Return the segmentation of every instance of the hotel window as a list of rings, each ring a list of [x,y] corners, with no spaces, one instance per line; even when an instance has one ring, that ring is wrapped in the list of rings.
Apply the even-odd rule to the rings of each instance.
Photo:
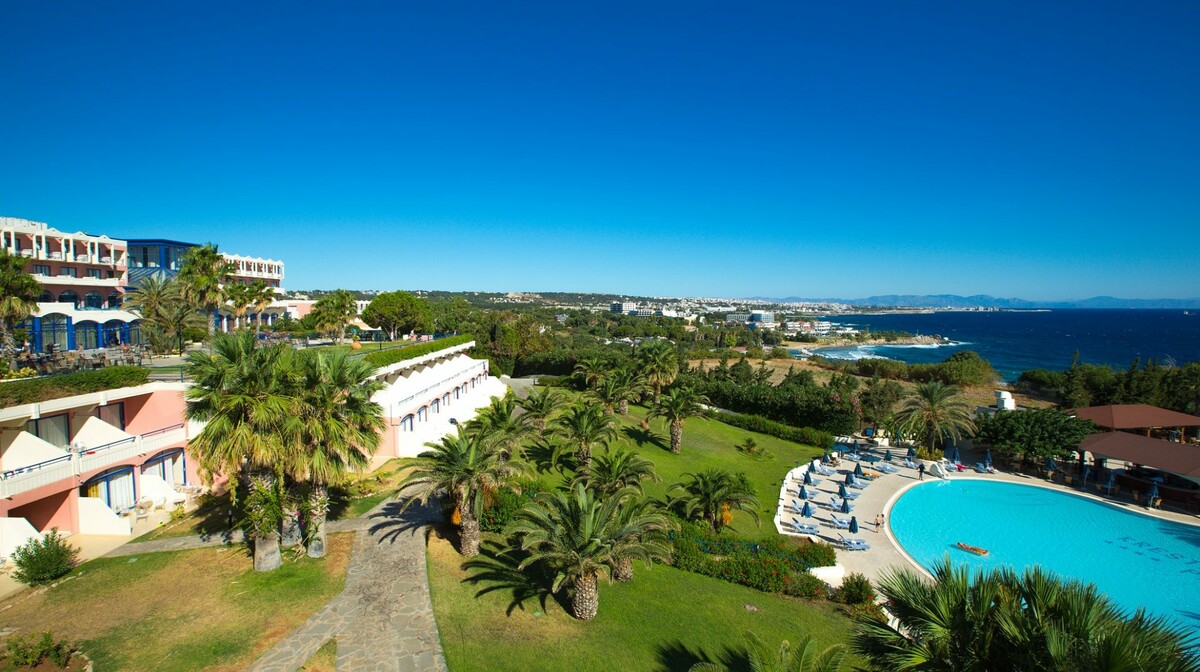
[[[120,430],[125,431],[125,423],[123,402],[118,402],[96,407],[92,413],[93,416]]]
[[[100,279],[102,278],[102,274],[101,269],[87,269],[87,275],[89,278]]]
[[[60,448],[67,448],[70,443],[70,439],[68,415],[64,413],[58,415],[27,421],[25,431],[36,436],[46,442]]]
[[[51,274],[50,265],[45,265],[38,264],[34,265],[33,274],[38,275],[48,276]]]
[[[78,277],[76,268],[67,266],[62,266],[59,271],[59,275],[63,277]]]

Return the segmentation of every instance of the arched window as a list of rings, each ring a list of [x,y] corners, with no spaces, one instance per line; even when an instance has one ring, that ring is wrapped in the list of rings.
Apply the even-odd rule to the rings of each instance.
[[[440,404],[439,400],[435,399],[429,404],[432,414],[438,414],[440,411]]]
[[[400,426],[402,432],[412,432],[414,428],[414,414],[409,414],[402,419]]]
[[[72,290],[66,290],[61,292],[58,298],[58,302],[70,303],[77,308],[79,304],[79,297],[78,293]]]
[[[107,307],[110,309],[116,309],[120,307],[122,303],[122,294],[114,292],[109,294],[107,298]]]
[[[417,412],[417,421],[423,422],[427,420],[428,414],[428,407],[422,406]]]
[[[127,342],[132,345],[140,345],[143,343],[142,336],[140,332],[140,321],[136,321],[129,323],[128,338]]]
[[[450,395],[451,394],[447,393],[443,395],[442,402],[444,405],[448,405],[450,401]]]
[[[161,477],[169,486],[186,485],[186,460],[183,449],[172,449],[163,452],[147,460],[142,466],[142,476],[151,475]]]
[[[93,321],[88,320],[75,323],[74,327],[75,331],[75,339],[77,349],[94,349],[99,347],[98,323]]]
[[[38,298],[38,302],[55,302],[55,297],[49,290],[44,290]]]
[[[94,291],[90,291],[85,295],[84,302],[84,308],[89,309],[104,309],[104,297],[100,292]]]
[[[101,347],[114,347],[123,343],[122,328],[126,325],[122,321],[113,319],[104,323],[103,330]]]
[[[453,391],[453,395],[455,400],[459,399],[460,398],[461,390],[460,388],[456,386]]]
[[[104,501],[109,508],[118,513],[132,509],[136,502],[136,496],[133,469],[127,466],[109,470],[89,480],[80,487],[80,496],[98,498]]]
[[[56,351],[66,351],[68,346],[68,319],[66,315],[55,313],[51,313],[41,316],[41,337],[40,350],[47,353],[52,343]]]

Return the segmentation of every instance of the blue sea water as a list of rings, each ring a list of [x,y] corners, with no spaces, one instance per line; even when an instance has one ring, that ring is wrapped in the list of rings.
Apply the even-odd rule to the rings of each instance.
[[[1139,608],[1170,618],[1200,633],[1200,527],[1162,520],[1080,496],[1034,486],[975,479],[956,479],[921,484],[905,492],[895,503],[888,520],[893,535],[908,554],[927,569],[948,555],[955,564],[965,563],[974,568],[1013,567],[1019,571],[1036,564],[1064,576],[1091,582],[1127,611]],[[958,541],[989,550],[989,555],[981,557],[956,548]]]
[[[957,344],[942,346],[865,346],[819,350],[819,354],[832,358],[853,359],[869,356],[884,357],[912,363],[937,363],[959,350],[975,350],[1007,380],[1014,380],[1024,370],[1039,368],[1061,370],[1069,366],[1076,350],[1084,362],[1125,368],[1136,358],[1184,363],[1200,359],[1200,314],[1178,310],[1056,310],[1045,312],[942,312],[919,314],[849,315],[827,318],[837,323],[875,331],[890,330],[945,337]]]

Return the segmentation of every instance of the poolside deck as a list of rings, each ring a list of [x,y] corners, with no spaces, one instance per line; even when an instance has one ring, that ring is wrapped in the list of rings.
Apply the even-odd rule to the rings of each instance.
[[[915,567],[925,572],[901,550],[890,530],[890,512],[892,504],[905,490],[920,483],[917,471],[899,465],[904,460],[894,460],[892,464],[900,469],[897,473],[883,475],[859,492],[860,496],[853,502],[853,514],[835,514],[841,517],[858,516],[859,534],[851,535],[847,531],[835,529],[830,520],[830,511],[826,504],[831,496],[836,496],[838,488],[848,470],[853,471],[856,462],[844,459],[838,469],[838,476],[823,478],[819,486],[807,486],[810,493],[822,505],[814,510],[815,518],[810,520],[819,524],[821,531],[817,538],[838,546],[838,563],[848,573],[859,573],[874,581],[885,570],[897,567]],[[972,470],[951,474],[950,479],[973,479],[1012,482],[1047,488],[1078,495],[1119,506],[1151,516],[1185,524],[1200,525],[1200,516],[1169,510],[1152,510],[1128,500],[1097,496],[1077,489],[1028,475],[1001,471],[994,474],[979,474]],[[861,538],[871,546],[865,551],[842,550],[838,532],[846,536]],[[878,513],[885,514],[885,525],[876,532],[873,522]],[[865,461],[862,468],[867,471],[876,471]],[[927,472],[925,480],[937,480]]]

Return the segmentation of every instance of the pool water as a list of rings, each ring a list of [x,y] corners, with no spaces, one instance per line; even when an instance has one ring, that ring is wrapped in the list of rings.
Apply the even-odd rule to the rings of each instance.
[[[922,483],[897,498],[888,520],[894,537],[911,557],[927,569],[947,555],[957,564],[966,563],[974,568],[991,568],[1006,565],[1020,570],[1035,564],[1064,576],[1091,582],[1127,611],[1142,607],[1200,632],[1200,527],[1162,520],[1080,496],[1039,487],[976,478]],[[959,541],[991,551],[985,558],[956,548]]]

